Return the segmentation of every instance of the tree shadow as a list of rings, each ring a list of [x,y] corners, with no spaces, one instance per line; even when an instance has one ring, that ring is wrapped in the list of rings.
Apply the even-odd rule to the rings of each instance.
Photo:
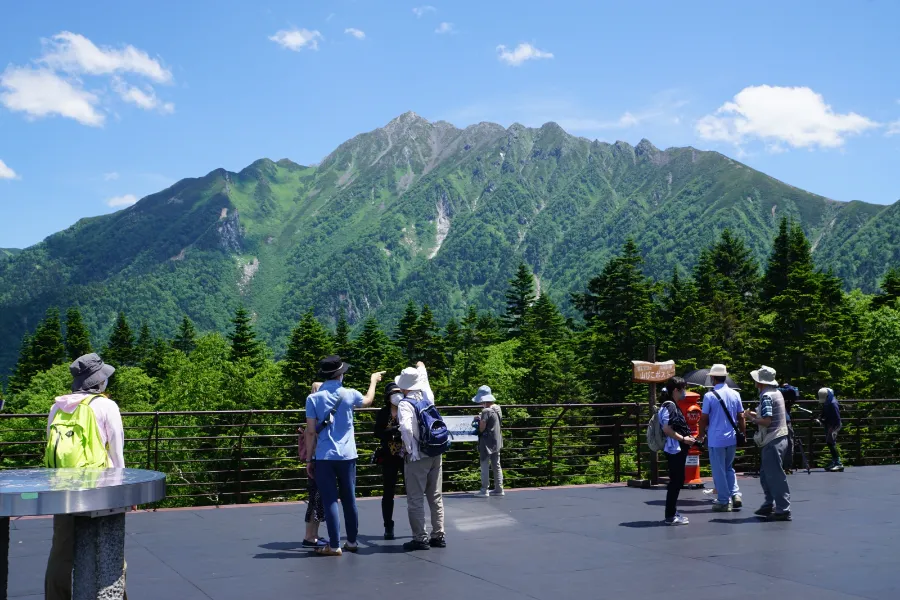
[[[302,540],[298,542],[273,542],[260,545],[259,547],[267,550],[271,550],[275,552],[263,553],[254,555],[253,559],[279,559],[277,560],[317,557],[314,548],[303,547]],[[364,555],[405,553],[402,544],[403,540],[411,539],[411,536],[398,536],[395,541],[384,541],[381,536],[358,535],[359,550],[355,554]],[[376,541],[383,542],[379,545]]]

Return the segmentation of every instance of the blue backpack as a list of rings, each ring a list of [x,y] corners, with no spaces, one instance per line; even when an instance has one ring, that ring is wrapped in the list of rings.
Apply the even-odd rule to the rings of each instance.
[[[419,452],[430,457],[438,456],[450,449],[450,436],[449,431],[434,403],[424,399],[414,402],[408,399],[402,400],[409,403],[413,406],[416,413],[419,429]]]

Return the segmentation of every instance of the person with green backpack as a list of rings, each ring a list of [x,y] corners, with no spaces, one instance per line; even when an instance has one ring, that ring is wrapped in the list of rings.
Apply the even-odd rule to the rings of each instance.
[[[110,377],[116,371],[96,354],[92,353],[80,357],[69,366],[73,378],[72,393],[56,398],[49,414],[44,466],[48,468],[68,468],[91,469],[124,468],[124,431],[119,406],[104,394]],[[75,517],[71,515],[55,515],[53,525],[53,538],[45,578],[45,596],[47,600],[72,600],[72,573],[75,547],[74,542]]]

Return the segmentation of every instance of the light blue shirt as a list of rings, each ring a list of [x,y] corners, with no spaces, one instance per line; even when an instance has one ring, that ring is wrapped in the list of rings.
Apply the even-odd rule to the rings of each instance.
[[[681,450],[681,444],[675,439],[666,435],[666,441],[663,449],[666,454],[678,454]],[[669,410],[663,405],[659,410],[659,422],[661,427],[667,425],[670,419]]]
[[[707,447],[722,448],[736,445],[735,431],[723,411],[718,399],[712,392],[708,392],[703,398],[702,413],[708,415],[709,419],[707,430]],[[738,415],[744,411],[741,398],[738,392],[730,388],[725,384],[720,384],[713,387],[721,397],[729,411],[735,424],[738,425]]]
[[[334,406],[338,405],[331,423],[318,434],[315,456],[315,460],[355,460],[358,456],[355,441],[353,410],[363,405],[364,397],[359,391],[343,387],[341,382],[333,380],[325,382],[317,393],[308,396],[306,403],[306,417],[317,419],[317,427],[321,426]]]

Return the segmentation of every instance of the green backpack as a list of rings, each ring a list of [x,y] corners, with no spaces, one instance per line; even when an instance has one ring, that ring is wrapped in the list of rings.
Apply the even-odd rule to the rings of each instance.
[[[109,467],[107,450],[102,440],[95,416],[89,404],[100,395],[97,395],[84,399],[71,414],[61,410],[57,411],[51,424],[44,460],[45,466],[49,468],[94,468],[101,469]]]

